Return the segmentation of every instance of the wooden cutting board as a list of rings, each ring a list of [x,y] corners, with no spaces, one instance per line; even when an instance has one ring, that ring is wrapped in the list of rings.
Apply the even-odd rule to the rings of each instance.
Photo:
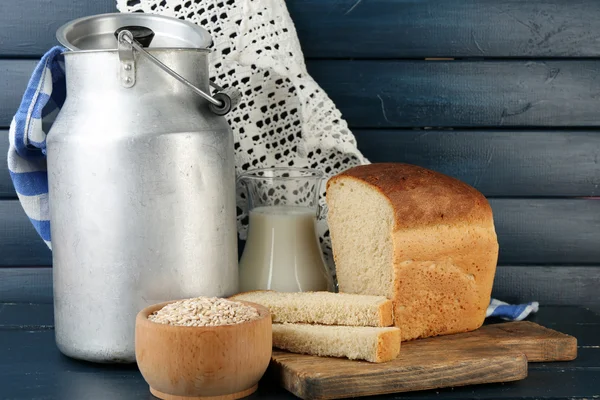
[[[533,362],[570,361],[577,357],[577,340],[573,337],[541,326],[531,322],[508,322],[485,326],[474,332],[444,336],[402,343],[399,359],[386,363],[376,364],[360,361],[295,354],[274,349],[268,376],[295,395],[306,400],[324,400],[393,393],[488,383],[516,381],[526,378],[528,361]]]

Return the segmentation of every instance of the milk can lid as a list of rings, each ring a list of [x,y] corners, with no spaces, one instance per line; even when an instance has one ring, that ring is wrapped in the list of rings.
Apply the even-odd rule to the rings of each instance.
[[[118,50],[118,44],[116,34],[121,28],[128,28],[145,47],[156,48],[195,48],[206,49],[211,45],[212,39],[209,33],[203,28],[191,22],[161,15],[140,13],[109,13],[80,18],[66,23],[57,30],[56,37],[62,45],[72,51],[95,50]]]

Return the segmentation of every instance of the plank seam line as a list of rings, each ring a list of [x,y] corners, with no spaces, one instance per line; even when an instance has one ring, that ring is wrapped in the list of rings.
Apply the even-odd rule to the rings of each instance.
[[[0,325],[0,331],[48,331],[53,330],[55,329],[54,325]]]
[[[474,56],[436,55],[430,54],[429,55],[406,57],[400,56],[369,56],[365,57],[361,56],[310,56],[306,57],[306,61],[326,62],[330,61],[341,62],[359,62],[363,61],[368,62],[376,61],[391,62],[424,62],[435,63],[470,62],[494,62],[503,61],[507,62],[548,61],[566,62],[589,61],[600,61],[600,58],[596,56],[572,56],[568,57],[554,56],[549,57],[537,56]]]

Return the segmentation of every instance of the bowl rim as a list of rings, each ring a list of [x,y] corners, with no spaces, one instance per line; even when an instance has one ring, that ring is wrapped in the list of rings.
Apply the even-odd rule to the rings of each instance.
[[[234,300],[224,297],[220,297],[223,299],[240,303],[253,307],[259,312],[259,318],[234,324],[211,326],[191,326],[164,324],[155,322],[148,319],[148,317],[151,313],[160,309],[169,304],[171,304],[179,301],[191,299],[197,297],[190,297],[192,298],[176,299],[154,304],[146,307],[139,312],[136,317],[136,324],[147,324],[157,329],[168,329],[181,331],[183,329],[198,332],[199,330],[206,331],[211,331],[229,329],[239,329],[243,327],[263,321],[268,318],[271,321],[271,314],[269,309],[262,305],[252,302],[240,300]]]

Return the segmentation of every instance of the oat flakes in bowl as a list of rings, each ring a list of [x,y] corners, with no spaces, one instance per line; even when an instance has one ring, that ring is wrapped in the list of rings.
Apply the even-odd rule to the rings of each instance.
[[[217,298],[202,297],[191,299],[167,302],[147,307],[136,316],[135,347],[137,364],[153,395],[161,399],[207,400],[205,398],[234,400],[252,394],[268,366],[272,349],[272,335],[271,316],[268,309],[255,303]]]
[[[148,319],[153,322],[179,326],[216,326],[236,324],[250,321],[259,318],[259,314],[256,308],[239,302],[215,297],[199,297],[177,301],[169,304],[149,315]]]

